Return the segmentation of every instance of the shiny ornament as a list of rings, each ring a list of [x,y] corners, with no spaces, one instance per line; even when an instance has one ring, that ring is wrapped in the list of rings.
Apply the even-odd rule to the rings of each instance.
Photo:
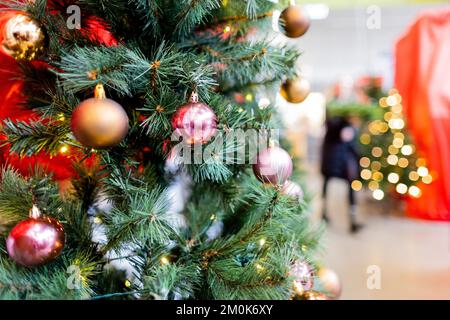
[[[34,206],[30,218],[21,222],[14,227],[7,238],[6,244],[9,255],[14,261],[23,266],[32,267],[43,265],[48,263],[58,257],[64,247],[65,239],[65,235],[63,227],[61,223],[55,219],[41,216],[39,210]]]
[[[312,289],[314,284],[314,273],[312,268],[306,261],[296,260],[292,265],[289,272],[289,276],[294,279],[293,286],[295,296],[301,295],[308,291]]]
[[[280,28],[285,35],[290,38],[297,38],[303,36],[308,30],[310,26],[310,19],[307,13],[303,7],[295,5],[291,5],[281,12],[279,22]]]
[[[296,183],[292,181],[288,180],[283,185],[281,191],[282,194],[293,198],[302,199],[304,198],[304,193],[301,187]]]
[[[328,297],[332,299],[336,299],[340,297],[342,289],[341,283],[339,278],[337,274],[332,270],[327,268],[322,268],[318,271],[317,276],[323,290],[327,295]]]
[[[260,152],[257,156],[255,164],[253,164],[253,171],[256,177],[261,181],[265,183],[269,183],[275,185],[283,185],[287,179],[291,176],[293,169],[293,165],[292,160],[290,156],[286,151],[281,148],[273,146],[266,149]]]
[[[212,109],[203,103],[199,102],[197,93],[192,93],[189,103],[182,106],[177,110],[172,119],[172,125],[175,133],[178,137],[182,137],[184,142],[188,144],[203,144],[209,142],[215,135],[217,131],[217,119],[215,114]]]
[[[280,92],[283,98],[287,101],[291,103],[300,103],[306,100],[310,93],[310,86],[309,82],[305,79],[301,78],[297,78],[293,79],[288,79],[282,84]]]
[[[301,298],[303,300],[330,300],[329,297],[322,293],[314,291],[310,291],[304,293]]]
[[[116,102],[110,99],[106,98],[102,85],[97,85],[95,92],[95,97],[84,101],[76,107],[72,115],[71,125],[73,134],[76,138],[83,146],[98,149],[104,149],[112,147],[118,144],[124,139],[128,132],[129,128],[129,119],[124,109]]]
[[[23,13],[19,13],[13,15],[2,28],[1,33],[1,47],[3,52],[17,60],[34,60],[39,54],[43,52],[47,44],[47,40],[45,32],[36,20]]]

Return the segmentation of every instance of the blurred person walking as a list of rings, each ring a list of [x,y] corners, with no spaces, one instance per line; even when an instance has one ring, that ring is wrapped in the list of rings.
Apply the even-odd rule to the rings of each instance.
[[[358,178],[359,174],[359,158],[357,143],[357,129],[351,125],[347,119],[343,117],[327,118],[326,125],[326,132],[322,148],[321,171],[323,178],[323,212],[322,217],[324,221],[329,222],[329,217],[327,213],[326,201],[327,197],[327,187],[331,178],[337,178],[346,180],[348,185],[349,217],[350,219],[350,233],[357,233],[363,226],[357,222],[355,193],[351,186],[352,181]]]

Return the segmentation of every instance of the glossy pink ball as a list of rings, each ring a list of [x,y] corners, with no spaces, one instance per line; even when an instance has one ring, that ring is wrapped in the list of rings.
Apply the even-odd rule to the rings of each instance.
[[[283,185],[287,179],[291,176],[293,169],[293,165],[292,160],[290,156],[284,149],[277,147],[270,147],[258,153],[255,164],[253,164],[253,170],[256,177],[261,181],[265,183],[269,183],[275,185]]]
[[[190,144],[203,144],[209,142],[215,135],[217,131],[217,119],[215,113],[206,104],[198,102],[190,102],[177,110],[172,119],[172,125],[175,132],[178,136],[183,138],[183,142]]]
[[[10,233],[6,241],[7,249],[10,257],[19,264],[28,267],[32,267],[47,264],[56,258],[61,252],[64,246],[65,240],[65,233],[62,225],[58,220],[47,217],[42,217],[38,218],[30,218],[21,222],[14,227]]]

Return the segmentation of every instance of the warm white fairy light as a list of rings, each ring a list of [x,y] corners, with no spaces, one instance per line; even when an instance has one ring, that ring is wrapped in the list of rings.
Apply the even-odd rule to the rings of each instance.
[[[392,166],[397,165],[398,161],[398,157],[395,155],[389,155],[387,159],[388,164],[392,165],[394,165]]]
[[[379,201],[383,199],[384,197],[384,192],[380,189],[378,189],[373,192],[373,197],[374,199]]]
[[[400,178],[398,174],[393,172],[388,175],[388,181],[393,184],[394,184],[398,183]]]
[[[428,175],[429,174],[429,170],[425,167],[421,166],[423,167],[419,167],[417,170],[417,172],[420,177],[424,177]]]
[[[396,191],[400,194],[406,194],[408,190],[408,189],[407,185],[406,185],[402,183],[401,183],[396,186]]]
[[[416,186],[411,186],[408,191],[411,196],[415,198],[417,198],[421,197],[422,193],[421,189]]]

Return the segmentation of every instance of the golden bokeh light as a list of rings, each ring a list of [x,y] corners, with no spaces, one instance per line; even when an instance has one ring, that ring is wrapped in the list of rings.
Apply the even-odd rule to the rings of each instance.
[[[402,168],[404,168],[408,167],[409,163],[408,159],[404,158],[400,158],[398,162],[398,166]]]
[[[433,179],[431,175],[428,175],[422,178],[422,182],[426,184],[431,184],[433,181]]]
[[[393,115],[393,113],[389,111],[390,112],[386,112],[384,115],[384,120],[388,122],[392,119]]]
[[[399,153],[399,149],[392,145],[388,147],[388,150],[389,154],[394,155],[395,155]]]
[[[375,190],[379,189],[379,183],[375,181],[371,181],[368,186],[371,191],[375,191]]]
[[[379,172],[374,172],[372,175],[372,179],[379,182],[383,180],[384,177],[383,173]]]
[[[426,160],[422,158],[418,158],[420,159],[417,159],[416,164],[417,168],[418,167],[426,166],[427,164]]]
[[[379,101],[379,105],[384,108],[388,107],[387,100],[387,98],[385,97],[381,98]]]
[[[383,155],[383,151],[382,148],[378,147],[374,147],[372,150],[372,155],[375,157],[381,157]]]
[[[411,171],[409,174],[409,179],[412,181],[418,181],[420,177],[418,173],[415,171]]]
[[[381,170],[382,165],[381,164],[379,161],[374,161],[373,163],[372,161],[371,167],[372,171],[377,171]]]
[[[365,157],[364,157],[360,159],[360,166],[364,168],[368,168],[369,167],[371,162],[369,158]]]
[[[360,173],[362,179],[366,180],[370,180],[372,176],[372,172],[370,170],[366,169],[365,169],[361,171],[361,175]]]
[[[360,191],[361,190],[363,186],[361,181],[357,180],[354,180],[351,185],[352,189],[356,191]]]
[[[402,105],[400,104],[396,104],[398,105],[393,106],[391,110],[393,111],[391,112],[398,114],[402,113],[403,109]]]
[[[363,145],[367,145],[371,142],[371,138],[369,134],[365,133],[360,136],[360,141]]]
[[[402,148],[404,144],[404,140],[399,138],[394,138],[392,145],[396,148],[400,149],[401,148]]]

